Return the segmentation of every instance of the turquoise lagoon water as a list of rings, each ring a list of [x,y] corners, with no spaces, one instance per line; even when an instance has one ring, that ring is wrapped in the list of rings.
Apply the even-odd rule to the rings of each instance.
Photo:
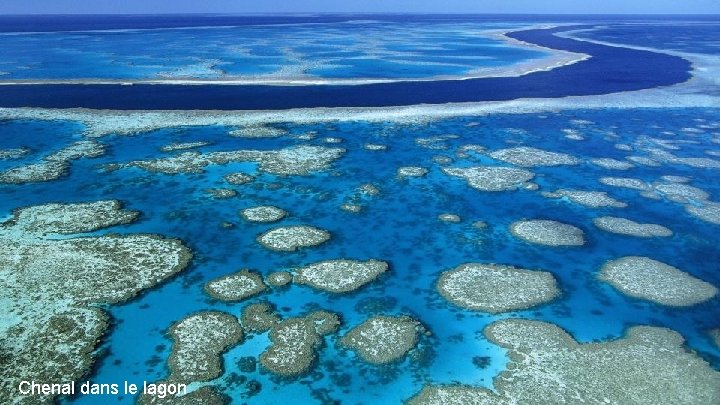
[[[438,76],[465,76],[480,68],[492,68],[544,57],[548,53],[507,44],[487,37],[484,31],[516,28],[521,24],[481,22],[423,23],[382,21],[358,21],[318,24],[247,25],[226,27],[205,27],[14,33],[0,33],[0,48],[3,52],[0,68],[0,80],[47,79],[120,79],[128,80],[183,78],[206,79],[259,78],[330,78],[339,79],[362,78],[422,78]]]
[[[595,279],[604,261],[627,255],[647,256],[670,264],[716,285],[720,285],[718,227],[688,215],[680,204],[640,197],[637,191],[606,186],[597,181],[602,176],[632,177],[652,182],[664,175],[689,176],[692,185],[706,190],[714,201],[720,200],[716,171],[668,163],[658,167],[638,166],[626,171],[608,170],[584,162],[581,166],[534,168],[541,192],[563,188],[606,191],[629,207],[592,209],[566,201],[543,198],[539,191],[481,192],[470,188],[464,180],[443,174],[435,156],[451,157],[450,167],[505,164],[472,152],[464,158],[456,154],[463,145],[480,144],[492,150],[521,144],[571,154],[585,160],[597,157],[623,158],[638,153],[615,149],[617,143],[633,144],[649,137],[668,140],[689,139],[696,143],[680,143],[676,156],[698,157],[718,148],[715,142],[720,126],[718,109],[687,108],[683,109],[644,109],[568,110],[556,112],[455,118],[425,123],[371,123],[359,121],[301,125],[293,123],[276,124],[290,133],[277,139],[244,139],[227,136],[230,128],[219,126],[167,128],[130,136],[111,135],[98,139],[109,148],[106,156],[72,162],[70,175],[57,181],[16,186],[0,186],[0,216],[10,215],[13,208],[55,201],[73,202],[115,198],[144,214],[137,223],[95,233],[157,233],[182,239],[196,253],[191,267],[176,278],[126,304],[108,308],[114,320],[90,379],[94,382],[154,381],[167,376],[166,362],[172,344],[164,332],[173,323],[196,311],[215,309],[239,315],[244,307],[259,300],[272,302],[284,317],[297,316],[319,307],[340,313],[344,322],[339,334],[327,337],[312,374],[293,380],[278,379],[261,370],[241,371],[239,360],[258,356],[268,344],[266,335],[255,336],[224,354],[225,375],[211,383],[240,402],[259,403],[311,402],[316,403],[396,403],[417,393],[425,383],[459,383],[492,387],[492,378],[506,367],[505,351],[487,341],[480,332],[488,324],[505,316],[537,319],[559,324],[582,343],[620,337],[630,325],[644,324],[668,327],[681,333],[692,350],[720,369],[720,353],[704,332],[720,325],[720,297],[688,309],[673,309],[626,297]],[[340,137],[348,152],[327,171],[309,176],[280,177],[259,172],[254,164],[243,163],[209,167],[204,174],[164,175],[127,168],[106,174],[100,165],[168,155],[158,149],[172,142],[208,141],[212,144],[198,150],[272,149],[301,144],[325,145],[323,137]],[[552,303],[524,311],[492,315],[459,309],[441,298],[433,287],[441,272],[467,262],[499,263],[551,271],[559,281],[563,295]],[[212,300],[202,291],[206,281],[242,268],[253,268],[264,274],[321,260],[343,257],[357,259],[378,258],[389,262],[392,270],[377,281],[350,295],[333,296],[296,285],[232,305]],[[338,337],[374,313],[412,315],[432,330],[432,336],[423,338],[413,358],[388,366],[370,366],[336,345]],[[273,253],[256,244],[256,236],[274,225],[247,224],[237,215],[240,209],[261,204],[277,205],[292,214],[280,224],[306,223],[329,230],[334,237],[326,244],[294,253]],[[33,161],[80,138],[82,124],[70,122],[21,120],[0,122],[0,149],[27,146],[37,151],[16,162],[0,162],[1,169]],[[552,248],[528,244],[509,235],[508,225],[520,218],[550,218],[578,226],[586,232],[587,245],[575,248]],[[675,233],[671,238],[639,239],[602,232],[592,224],[593,217],[612,215],[669,226]],[[240,195],[226,200],[209,199],[204,189],[228,186],[221,177],[239,170],[258,175],[256,182],[235,187]],[[358,215],[340,210],[342,203],[353,201],[359,185],[374,183],[382,193],[359,198],[364,210]],[[133,403],[133,397],[81,397],[61,399],[61,403]],[[426,178],[399,180],[395,172],[400,166],[428,167]],[[430,150],[417,144],[414,139],[456,134]],[[441,213],[455,213],[463,219],[460,223],[443,223],[436,218]],[[563,129],[576,129],[586,138],[583,142],[566,139]],[[388,145],[386,152],[364,150],[365,142]],[[309,141],[293,137],[315,131],[318,137]],[[478,219],[490,224],[486,230],[471,226]],[[223,221],[235,224],[231,229],[221,227]]]

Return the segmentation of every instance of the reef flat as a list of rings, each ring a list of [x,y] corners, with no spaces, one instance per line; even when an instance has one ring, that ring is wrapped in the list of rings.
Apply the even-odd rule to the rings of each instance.
[[[320,343],[320,336],[316,331],[313,323],[301,318],[295,318],[282,321],[271,328],[269,335],[272,345],[260,355],[260,363],[263,367],[276,374],[288,377],[306,374],[316,359],[316,350]]]
[[[454,304],[467,309],[493,313],[499,313],[525,309],[551,301],[559,296],[560,292],[555,279],[551,273],[517,268],[510,266],[491,264],[470,263],[461,265],[452,270],[442,273],[437,283],[437,290],[446,299]]]
[[[269,330],[276,324],[280,322],[281,318],[274,312],[274,308],[268,302],[262,302],[249,305],[245,307],[241,315],[241,321],[244,328],[251,332],[264,332]]]
[[[440,135],[429,137],[420,137],[415,139],[415,143],[419,146],[426,149],[433,150],[444,150],[449,149],[448,141],[457,139],[460,137],[455,134],[447,134],[445,135]]]
[[[683,176],[678,176],[667,175],[661,176],[661,180],[649,183],[639,179],[629,178],[601,177],[600,182],[610,186],[627,188],[641,191],[641,196],[651,199],[660,200],[664,199],[682,205],[685,209],[687,213],[702,221],[714,224],[720,224],[720,203],[715,202],[710,200],[710,194],[706,191],[698,187],[686,184],[692,180]]]
[[[190,251],[178,240],[166,239],[156,235],[112,235],[96,237],[74,237],[56,240],[41,236],[47,233],[87,232],[129,221],[138,214],[122,210],[116,201],[94,203],[51,205],[25,208],[17,211],[13,220],[4,224],[0,230],[0,286],[4,292],[0,309],[4,321],[0,327],[0,333],[3,337],[2,350],[9,355],[9,361],[0,363],[4,387],[0,392],[0,402],[15,403],[21,399],[12,394],[20,380],[60,382],[77,380],[87,372],[94,362],[94,348],[108,327],[109,317],[98,305],[123,302],[167,279],[185,268],[191,257]],[[96,217],[97,212],[106,216]]]
[[[272,206],[256,206],[258,207],[253,207],[242,210],[240,214],[247,221],[252,222],[267,223],[276,222],[282,219],[288,215],[286,211],[280,208]]]
[[[123,163],[110,164],[105,166],[107,170],[116,170],[129,167],[137,167],[151,172],[168,174],[191,173],[202,173],[208,165],[224,165],[234,162],[255,162],[259,164],[259,170],[269,173],[283,175],[305,175],[328,168],[332,162],[338,159],[345,153],[345,149],[303,145],[279,150],[266,151],[252,150],[241,150],[203,153],[195,152],[187,152],[169,157],[145,160],[139,160]]]
[[[292,273],[285,271],[279,271],[268,274],[264,281],[269,285],[273,287],[281,287],[285,286],[289,284],[293,281],[293,277]]]
[[[669,175],[664,175],[659,178],[664,181],[674,183],[687,183],[691,181],[692,179],[688,177],[683,176]]]
[[[532,172],[522,169],[503,167],[473,167],[469,168],[443,168],[444,172],[449,175],[464,178],[472,188],[482,191],[510,191],[518,189],[534,189],[538,187],[529,181],[536,177]]]
[[[484,335],[492,342],[509,350],[507,368],[494,379],[495,391],[463,385],[427,386],[409,401],[410,404],[437,405],[460,404],[549,403],[605,402],[610,403],[712,403],[720,400],[720,374],[694,353],[687,351],[681,335],[671,329],[643,326],[629,328],[623,338],[601,343],[579,343],[564,330],[550,323],[518,319],[498,320],[485,328]]]
[[[377,316],[367,320],[353,328],[339,341],[341,345],[357,352],[360,357],[367,362],[379,365],[398,361],[405,357],[406,353],[415,347],[418,341],[418,334],[425,329],[418,321],[406,316],[401,317]]]
[[[286,135],[288,132],[282,129],[268,126],[255,125],[253,126],[249,126],[230,131],[230,135],[235,137],[252,138],[274,138]]]
[[[658,183],[653,185],[653,190],[657,193],[671,201],[676,203],[685,204],[693,202],[702,202],[708,200],[709,196],[709,193],[697,187],[685,184],[671,183]]]
[[[707,222],[718,225],[720,225],[720,203],[711,202],[707,202],[702,206],[696,206],[690,205],[686,207],[687,212],[701,220]]]
[[[323,341],[323,336],[336,333],[340,325],[340,320],[337,314],[322,310],[318,310],[301,317],[290,318],[285,320],[273,322],[270,328],[269,337],[271,344],[260,356],[260,362],[261,366],[274,374],[288,378],[293,378],[301,376],[309,372],[317,359],[317,353]],[[267,306],[261,309],[266,314],[271,311],[271,307]]]
[[[296,225],[292,226],[286,226],[274,228],[258,236],[257,241],[263,246],[271,250],[287,252],[295,251],[300,249],[319,245],[326,242],[331,238],[330,233],[325,230],[306,225]]]
[[[254,177],[248,174],[244,173],[232,173],[224,176],[225,181],[230,184],[237,185],[242,185],[250,182],[254,180]]]
[[[518,166],[525,167],[557,166],[562,165],[575,165],[580,163],[579,159],[567,154],[543,150],[537,148],[525,146],[499,150],[490,153],[489,156],[495,159]]]
[[[257,273],[246,269],[235,273],[218,278],[209,282],[205,286],[205,291],[213,298],[224,301],[241,301],[265,291],[267,287],[264,285],[262,277]]]
[[[0,225],[3,228],[35,234],[74,234],[93,231],[117,225],[132,223],[137,219],[140,212],[122,209],[122,202],[115,200],[105,200],[86,203],[53,203],[16,209],[13,213],[13,218]]]
[[[629,178],[607,177],[602,177],[599,181],[604,184],[609,186],[627,188],[643,191],[648,191],[652,189],[650,185],[643,181],[639,179]]]
[[[634,165],[628,162],[610,158],[596,158],[591,160],[591,163],[596,165],[605,169],[616,170],[626,170],[630,169],[634,167]]]
[[[183,404],[196,405],[220,405],[229,403],[231,399],[222,394],[214,386],[202,386],[193,388],[188,392],[187,386],[193,383],[208,381],[219,377],[223,371],[221,355],[231,347],[243,342],[244,336],[243,330],[236,318],[229,314],[217,311],[206,311],[190,315],[172,325],[169,330],[169,334],[173,341],[173,349],[168,361],[169,375],[167,379],[154,383],[153,386],[172,387],[185,386],[184,390],[164,388],[169,392],[158,395],[144,391],[139,397],[137,403],[145,405]]]
[[[718,289],[711,284],[694,277],[674,267],[647,257],[629,256],[607,262],[603,267],[599,275],[600,279],[609,283],[626,295],[655,302],[663,305],[674,306],[691,306],[708,300],[717,295]]]
[[[720,328],[713,328],[715,329],[711,329],[708,333],[712,339],[716,346],[720,348]]]
[[[581,246],[585,244],[584,232],[580,228],[567,224],[552,220],[537,220],[523,220],[514,222],[510,227],[511,234],[518,238],[531,243],[552,246]]]
[[[242,328],[236,317],[226,313],[214,311],[207,311],[191,315],[171,326],[169,333],[174,343],[172,352],[168,361],[170,372],[169,380],[185,382],[208,381],[220,376],[223,370],[220,355],[229,348],[243,341],[244,336]]]
[[[398,169],[397,172],[398,177],[402,178],[411,177],[421,177],[425,176],[428,172],[426,168],[414,166],[406,166]]]
[[[646,238],[651,237],[668,237],[673,235],[673,232],[669,229],[661,225],[655,224],[646,224],[640,223],[624,218],[606,216],[593,219],[593,222],[597,227],[605,231],[613,233],[631,236],[642,237]]]
[[[592,208],[610,207],[617,208],[623,208],[628,207],[626,203],[617,200],[608,195],[606,192],[593,191],[573,190],[560,189],[554,192],[543,192],[542,195],[548,198],[557,198],[559,199],[566,198],[575,203],[583,205]]]
[[[0,183],[13,184],[20,184],[51,181],[67,175],[72,161],[84,158],[92,158],[100,156],[105,153],[105,149],[103,145],[97,142],[90,140],[76,142],[45,157],[39,163],[33,163],[15,167],[0,171]]]
[[[342,259],[318,262],[298,269],[295,278],[295,282],[299,284],[305,284],[317,289],[333,293],[347,293],[358,289],[374,280],[384,273],[388,270],[388,264],[382,261],[374,260],[363,261]]]
[[[345,203],[340,206],[340,209],[347,212],[355,214],[362,212],[363,208],[363,206],[358,204]]]
[[[170,144],[164,146],[159,149],[163,152],[171,152],[192,149],[210,145],[210,142],[199,141],[197,142],[174,142]]]
[[[23,147],[22,148],[4,149],[0,149],[0,160],[11,160],[18,159],[30,153],[31,151],[29,148]]]

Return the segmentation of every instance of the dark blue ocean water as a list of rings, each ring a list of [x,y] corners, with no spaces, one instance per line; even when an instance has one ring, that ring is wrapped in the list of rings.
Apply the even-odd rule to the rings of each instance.
[[[537,23],[600,22],[604,23],[621,22],[626,23],[651,22],[659,23],[664,22],[718,22],[720,11],[714,15],[613,15],[533,14],[365,14],[360,13],[342,14],[308,14],[300,15],[266,14],[244,15],[221,14],[131,15],[0,15],[0,32],[51,32],[89,30],[140,29],[224,26],[271,25],[322,23],[335,23],[365,21],[398,22],[414,22],[419,21],[453,23],[472,21],[482,23],[506,23],[510,21]]]
[[[131,136],[108,136],[99,140],[109,147],[107,156],[74,162],[69,176],[58,181],[18,186],[0,186],[0,216],[10,215],[12,208],[55,201],[89,201],[116,197],[143,214],[138,223],[98,232],[150,232],[183,239],[196,253],[191,267],[182,275],[128,303],[110,308],[114,321],[91,379],[96,382],[157,380],[167,375],[165,363],[172,344],[163,332],[176,321],[198,310],[218,309],[238,315],[247,304],[264,300],[272,302],[284,316],[299,315],[318,307],[339,312],[344,320],[340,335],[374,313],[408,314],[422,321],[434,334],[422,341],[423,359],[382,367],[364,364],[351,353],[336,348],[337,337],[328,337],[312,374],[297,380],[280,380],[262,372],[240,372],[239,358],[259,355],[268,344],[265,336],[255,337],[224,355],[225,375],[212,383],[242,403],[318,403],[325,398],[350,403],[396,403],[413,395],[426,383],[462,383],[491,387],[492,378],[505,367],[504,351],[486,341],[478,332],[491,321],[512,315],[560,324],[582,342],[620,337],[628,326],[638,324],[665,326],[679,331],[698,354],[720,369],[720,352],[704,333],[707,328],[720,326],[720,297],[689,309],[671,309],[626,297],[594,278],[605,261],[626,255],[647,255],[720,286],[718,227],[690,217],[679,204],[642,198],[635,191],[604,186],[597,180],[603,176],[635,177],[651,182],[663,175],[690,176],[691,184],[710,192],[712,201],[720,200],[716,171],[671,164],[658,167],[637,167],[621,173],[589,165],[533,169],[542,191],[569,188],[605,191],[630,205],[626,208],[590,209],[564,201],[547,199],[532,191],[485,193],[469,188],[462,179],[445,176],[432,158],[439,155],[453,158],[452,167],[502,163],[477,155],[459,159],[455,154],[462,145],[479,144],[494,149],[520,144],[569,153],[580,158],[607,157],[622,159],[630,154],[613,148],[614,143],[631,143],[642,136],[676,140],[684,127],[703,132],[692,137],[698,144],[682,144],[677,156],[703,156],[706,150],[718,150],[712,142],[712,125],[718,125],[719,109],[651,109],[570,110],[553,113],[465,117],[421,124],[350,122],[311,125],[277,124],[292,134],[319,133],[315,141],[299,141],[289,137],[251,140],[230,137],[222,126],[168,128]],[[187,175],[151,174],[134,168],[102,173],[99,165],[165,155],[158,148],[172,142],[208,141],[213,143],[199,150],[271,149],[303,143],[322,145],[323,136],[341,137],[348,152],[329,171],[309,176],[278,177],[257,172],[255,165],[246,163],[209,167],[206,173]],[[500,263],[551,271],[559,281],[563,296],[555,302],[529,310],[495,316],[459,309],[441,299],[433,287],[440,272],[468,262]],[[360,259],[376,258],[389,261],[392,270],[381,279],[351,295],[333,296],[297,285],[234,305],[211,300],[202,290],[206,281],[245,267],[265,273],[337,257]],[[244,223],[237,211],[260,204],[278,205],[292,213],[282,224],[307,223],[329,230],[334,238],[322,246],[288,254],[269,252],[255,243],[255,237],[272,226]],[[39,151],[22,162],[30,162],[77,139],[82,127],[78,123],[23,120],[0,122],[0,149],[27,145]],[[525,217],[553,218],[583,228],[589,244],[579,248],[556,249],[528,244],[513,238],[507,231],[509,223]],[[676,233],[671,237],[645,240],[605,233],[592,226],[592,217],[612,215],[666,225]],[[235,187],[241,195],[227,200],[211,200],[203,190],[210,187],[226,187],[221,176],[240,170],[258,175],[255,183]],[[382,194],[364,199],[365,211],[356,215],[339,210],[361,184],[374,183]],[[398,180],[394,174],[398,167],[417,164],[431,170],[425,179]],[[430,150],[416,145],[415,138],[457,134],[459,138],[443,142],[448,149]],[[115,398],[81,397],[61,402],[85,404],[107,403]],[[455,213],[463,219],[456,225],[436,220],[441,213]],[[585,141],[566,140],[562,129],[576,129],[586,137]],[[389,145],[386,153],[363,150],[366,142]],[[249,381],[260,382],[262,391],[249,398]],[[480,219],[491,225],[484,231],[470,225]],[[487,357],[485,369],[474,364],[473,357]],[[220,227],[226,221],[236,225],[232,230]],[[612,130],[619,139],[606,138]]]
[[[601,40],[614,43],[673,50],[688,52],[708,54],[720,54],[720,42],[717,35],[720,30],[720,20],[716,20],[687,22],[678,21],[674,22],[661,22],[636,24],[610,24],[606,27],[599,28],[591,32],[579,33],[577,37]]]

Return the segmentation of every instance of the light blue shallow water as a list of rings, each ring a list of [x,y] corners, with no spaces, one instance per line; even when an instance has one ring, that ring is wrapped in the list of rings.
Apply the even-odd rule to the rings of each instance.
[[[283,79],[306,77],[335,78],[419,78],[445,75],[464,76],[479,68],[503,66],[547,56],[545,52],[507,45],[498,40],[488,38],[482,31],[517,27],[521,25],[482,22],[442,23],[355,22],[351,23],[252,25],[229,27],[203,27],[168,29],[92,31],[0,34],[0,48],[4,50],[0,68],[0,80],[41,79],[160,79],[176,78],[219,79],[271,77]]]
[[[505,368],[504,350],[488,342],[478,331],[494,320],[509,316],[543,320],[560,325],[582,342],[621,337],[626,328],[637,323],[668,327],[682,333],[692,350],[720,369],[720,350],[712,345],[704,330],[720,326],[720,297],[688,309],[671,309],[623,296],[595,278],[604,261],[627,255],[651,256],[720,287],[718,227],[690,217],[679,204],[642,198],[636,191],[609,187],[597,182],[601,176],[633,177],[653,182],[663,175],[691,176],[691,184],[709,192],[713,201],[720,201],[717,170],[693,168],[676,164],[611,171],[586,163],[579,166],[532,169],[542,192],[563,188],[606,191],[629,207],[592,209],[560,200],[550,200],[533,191],[485,193],[470,188],[462,179],[445,176],[433,157],[440,155],[454,159],[451,167],[504,164],[476,154],[462,159],[455,154],[463,144],[480,144],[492,150],[519,144],[568,153],[586,160],[597,156],[621,159],[632,154],[614,148],[615,143],[631,144],[643,136],[671,140],[682,138],[696,141],[671,152],[679,156],[706,156],[707,150],[717,150],[720,109],[569,110],[553,113],[465,117],[421,124],[351,122],[313,125],[282,124],[292,135],[276,139],[240,139],[227,136],[228,128],[216,126],[163,129],[130,137],[108,136],[99,140],[108,146],[108,154],[97,159],[74,161],[69,177],[52,182],[18,186],[0,186],[0,216],[9,215],[13,208],[59,200],[72,202],[114,198],[143,213],[140,222],[99,232],[156,233],[183,239],[196,254],[191,267],[180,276],[126,304],[109,308],[115,320],[91,378],[93,382],[153,381],[167,376],[165,364],[171,345],[164,331],[174,322],[196,311],[215,309],[238,315],[246,305],[264,300],[272,302],[284,316],[301,315],[317,307],[339,312],[344,320],[339,336],[374,313],[411,315],[424,323],[433,334],[421,342],[419,359],[383,367],[370,366],[337,347],[337,336],[328,337],[312,374],[297,380],[281,380],[261,371],[241,372],[237,361],[245,356],[257,357],[267,346],[266,335],[254,337],[224,355],[225,375],[213,383],[225,393],[252,403],[320,402],[332,399],[348,403],[396,403],[415,394],[425,383],[461,383],[491,387],[493,377]],[[98,165],[166,155],[158,148],[172,142],[208,141],[213,143],[199,150],[272,149],[299,144],[322,144],[324,136],[340,137],[347,152],[329,171],[309,176],[279,177],[258,172],[252,163],[212,166],[203,174],[170,176],[129,169],[103,174]],[[433,287],[440,272],[467,262],[499,263],[551,271],[564,292],[559,300],[533,309],[495,316],[459,309],[441,299]],[[202,286],[209,280],[245,267],[264,273],[340,257],[359,259],[377,258],[390,262],[391,272],[352,295],[332,296],[298,285],[235,304],[219,303],[206,296]],[[255,243],[255,236],[273,226],[244,223],[237,211],[260,204],[278,205],[292,214],[280,224],[308,223],[331,231],[333,239],[322,246],[288,254],[269,252]],[[14,163],[0,162],[3,168],[38,159],[78,138],[83,127],[75,123],[36,121],[0,121],[0,149],[27,145],[38,152]],[[589,244],[579,248],[551,248],[523,243],[508,234],[508,225],[521,218],[548,217],[583,228]],[[672,237],[645,240],[606,233],[595,228],[591,220],[606,214],[668,226],[676,233]],[[254,183],[235,187],[241,194],[229,200],[211,200],[203,190],[210,187],[226,187],[222,175],[241,170],[259,175]],[[374,183],[382,194],[365,198],[363,213],[354,215],[339,209],[365,183]],[[425,179],[398,180],[394,174],[398,167],[418,165],[431,170]],[[416,145],[415,138],[456,134],[460,137],[442,142],[447,149],[431,150]],[[80,397],[62,401],[83,404],[106,403],[115,397]],[[463,222],[451,225],[436,220],[441,213],[459,214]],[[576,129],[585,136],[584,142],[565,139],[562,129]],[[314,141],[298,141],[291,136],[312,131],[319,133]],[[389,145],[386,152],[364,150],[365,142]],[[250,397],[250,381],[260,382],[262,389]],[[484,231],[470,225],[480,219],[491,225]],[[487,358],[490,364],[483,368],[475,365],[472,358]],[[226,221],[236,225],[232,230],[220,227]],[[118,402],[132,403],[127,396]]]

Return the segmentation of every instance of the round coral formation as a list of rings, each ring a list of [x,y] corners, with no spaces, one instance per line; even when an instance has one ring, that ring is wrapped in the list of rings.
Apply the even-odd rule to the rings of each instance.
[[[330,239],[330,233],[324,230],[310,226],[304,225],[297,225],[274,228],[258,236],[257,241],[266,248],[277,251],[289,252],[304,248],[320,245]]]
[[[575,226],[552,220],[522,220],[514,223],[510,226],[510,230],[513,235],[518,238],[531,243],[552,246],[581,246],[585,244],[584,232]]]
[[[374,280],[389,269],[386,262],[375,260],[362,261],[354,260],[340,259],[319,262],[299,269],[295,278],[295,282],[299,284],[305,284],[318,289],[334,293],[347,293],[358,289]]]
[[[547,272],[522,269],[504,265],[471,263],[459,266],[452,270],[442,273],[437,284],[438,291],[447,300],[463,308],[493,313],[498,313],[530,308],[534,306],[552,301],[560,295],[560,291],[552,274]]]
[[[599,275],[600,279],[609,283],[626,295],[655,302],[659,304],[670,306],[692,306],[709,300],[717,295],[718,289],[711,284],[699,279],[672,266],[647,257],[630,256],[608,261],[603,267]]]
[[[377,316],[367,320],[349,331],[340,341],[341,345],[355,351],[364,360],[373,364],[385,364],[401,360],[409,351],[415,347],[418,341],[418,330],[422,328],[419,322],[407,316],[396,317],[386,316]]]

